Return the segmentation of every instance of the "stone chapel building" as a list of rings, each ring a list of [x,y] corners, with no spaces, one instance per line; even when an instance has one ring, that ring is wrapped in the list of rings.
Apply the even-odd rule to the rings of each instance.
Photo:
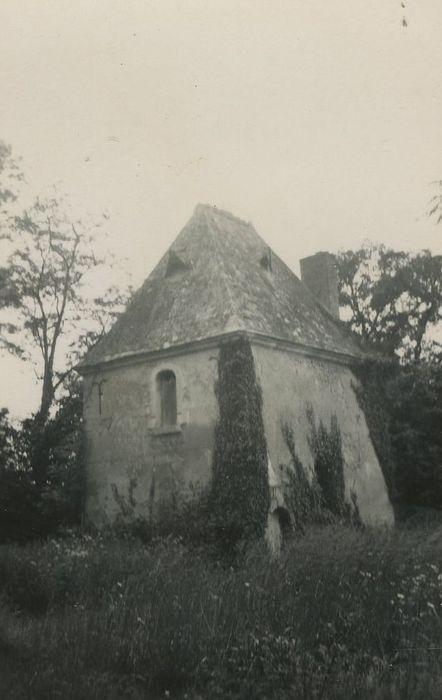
[[[293,426],[299,458],[306,467],[312,467],[307,409],[312,406],[316,420],[328,424],[335,413],[341,433],[347,493],[356,493],[360,515],[365,522],[392,523],[394,518],[384,478],[369,435],[366,421],[352,388],[356,380],[351,368],[364,354],[339,321],[337,278],[332,256],[322,252],[301,261],[301,281],[258,235],[252,225],[212,206],[198,205],[193,215],[107,335],[88,354],[79,369],[84,377],[84,413],[87,442],[87,516],[98,524],[114,519],[125,502],[138,515],[149,517],[155,504],[173,494],[208,485],[211,473],[211,456],[218,409],[214,388],[217,377],[217,355],[221,344],[242,334],[249,339],[263,398],[263,417],[269,456],[269,479],[272,497],[271,513],[285,505],[279,466],[290,462],[290,457],[281,429],[283,421]]]

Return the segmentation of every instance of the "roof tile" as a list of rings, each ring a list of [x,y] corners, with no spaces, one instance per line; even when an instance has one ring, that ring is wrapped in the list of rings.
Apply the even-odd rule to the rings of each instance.
[[[134,295],[127,308],[106,336],[88,353],[84,365],[100,363],[124,354],[157,350],[223,334],[237,330],[244,330],[287,341],[299,343],[308,348],[355,356],[361,356],[361,350],[339,321],[331,316],[301,281],[269,247],[257,233],[251,224],[209,205],[198,205],[191,218],[142,286]],[[271,271],[261,264],[263,257],[271,255]],[[178,274],[170,274],[171,267]]]

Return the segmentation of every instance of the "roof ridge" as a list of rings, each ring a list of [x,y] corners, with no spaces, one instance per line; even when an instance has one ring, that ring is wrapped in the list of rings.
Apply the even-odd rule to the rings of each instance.
[[[194,212],[194,216],[198,216],[201,214],[205,214],[209,213],[221,216],[241,225],[249,227],[255,230],[251,221],[247,221],[238,217],[234,215],[230,212],[226,210],[219,208],[215,204],[211,205],[211,204],[200,203],[195,206]]]
[[[229,314],[226,323],[227,326],[233,318],[239,318],[239,310],[236,305],[234,295],[229,284],[229,279],[227,274],[221,274],[221,283],[224,288],[229,304]],[[215,252],[218,263],[218,269],[221,269],[224,273],[223,258],[222,251],[218,243],[219,237],[212,230],[209,225],[208,229],[213,237],[215,245]],[[217,209],[217,213],[220,212],[226,217],[236,222],[236,217],[226,212]],[[207,215],[207,208],[204,209],[204,214]],[[206,205],[200,205],[198,206],[206,207]]]

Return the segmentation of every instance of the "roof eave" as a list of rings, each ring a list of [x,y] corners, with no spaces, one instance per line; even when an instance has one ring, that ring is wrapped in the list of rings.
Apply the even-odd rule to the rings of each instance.
[[[144,349],[125,352],[102,358],[94,362],[84,362],[74,367],[82,376],[121,365],[136,364],[140,362],[192,352],[196,352],[215,347],[240,337],[248,337],[249,342],[279,350],[283,350],[307,357],[314,358],[343,365],[349,365],[361,362],[366,355],[362,350],[358,353],[347,353],[311,346],[281,338],[270,336],[247,330],[237,330],[221,334],[155,349]]]

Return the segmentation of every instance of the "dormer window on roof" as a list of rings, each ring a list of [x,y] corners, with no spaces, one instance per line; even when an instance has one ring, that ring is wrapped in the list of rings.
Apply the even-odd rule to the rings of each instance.
[[[319,266],[301,264],[304,284],[269,247],[252,226],[211,207],[198,207],[193,217],[184,227],[175,241],[108,334],[90,350],[81,368],[86,368],[135,355],[163,350],[179,344],[201,343],[238,329],[261,337],[293,343],[309,352],[332,353],[350,361],[363,355],[351,336],[345,333],[333,318],[333,310],[313,283],[320,282],[331,297],[332,263]]]
[[[181,274],[189,270],[191,266],[183,261],[175,251],[170,251],[168,255],[168,259],[165,277],[171,277],[176,275]]]
[[[268,248],[261,258],[260,261],[260,265],[267,271],[271,272],[272,270],[272,252],[270,248]]]

